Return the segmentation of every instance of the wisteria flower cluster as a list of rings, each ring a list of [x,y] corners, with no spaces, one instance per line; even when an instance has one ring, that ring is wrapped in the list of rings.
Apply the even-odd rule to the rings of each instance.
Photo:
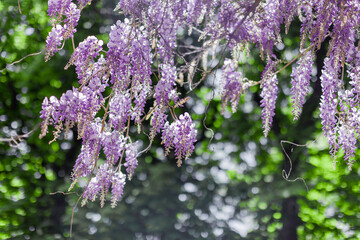
[[[182,115],[180,115],[179,119],[170,124],[167,121],[164,127],[162,135],[162,142],[165,147],[165,156],[169,153],[171,148],[175,148],[175,154],[177,158],[177,165],[181,167],[182,159],[183,158],[187,159],[192,153],[194,149],[194,145],[193,144],[196,140],[196,135],[197,131],[195,129],[195,125],[192,121],[190,116],[187,112]]]
[[[261,87],[262,89],[260,96],[262,97],[261,103],[262,111],[262,116],[264,132],[264,135],[267,136],[270,130],[272,123],[273,116],[275,115],[274,110],[275,112],[275,105],[277,97],[278,85],[277,87],[278,81],[276,76],[274,73],[275,66],[275,62],[273,60],[269,59],[268,58],[268,62],[262,75]]]
[[[239,103],[240,96],[243,94],[246,89],[243,78],[241,72],[236,71],[237,65],[238,65],[236,61],[232,61],[231,59],[227,59],[224,61],[223,70],[223,81],[222,86],[223,84],[222,91],[222,113],[224,110],[226,105],[230,102],[232,111],[235,112]]]
[[[310,91],[311,71],[315,54],[325,40],[329,37],[330,43],[321,78],[322,92],[320,115],[324,133],[329,142],[331,154],[334,160],[340,148],[345,152],[345,159],[351,168],[360,131],[360,58],[359,43],[360,5],[359,0],[312,0],[308,1],[270,0],[261,1],[207,0],[119,0],[116,10],[120,10],[127,17],[122,21],[118,20],[111,28],[107,44],[93,36],[88,37],[76,46],[73,40],[74,51],[65,69],[74,64],[80,86],[67,91],[58,99],[53,96],[44,99],[41,114],[43,120],[41,138],[48,132],[48,125],[54,126],[54,141],[62,130],[66,133],[73,127],[77,127],[78,138],[82,140],[82,148],[74,167],[72,177],[73,185],[81,178],[88,177],[88,184],[82,196],[84,205],[88,200],[94,201],[99,195],[103,206],[107,193],[112,195],[111,201],[113,208],[122,196],[127,174],[128,178],[134,175],[140,153],[136,135],[129,131],[132,126],[136,126],[139,135],[145,131],[143,121],[149,121],[150,128],[148,133],[150,144],[160,134],[167,156],[173,148],[178,166],[192,154],[196,140],[196,130],[189,114],[185,112],[178,117],[175,111],[187,101],[177,91],[177,87],[182,86],[187,75],[187,87],[191,90],[217,68],[221,66],[222,108],[230,104],[233,112],[237,109],[240,97],[250,86],[259,85],[261,90],[262,121],[265,137],[269,134],[272,126],[278,91],[278,68],[281,62],[274,53],[275,44],[281,43],[281,29],[284,24],[286,33],[295,17],[301,21],[300,43],[300,53],[290,78],[294,119],[301,118],[301,110]],[[73,37],[82,11],[92,1],[88,0],[49,0],[48,14],[53,27],[46,40],[46,61],[58,51],[66,40]],[[243,75],[236,57],[223,59],[227,49],[234,53],[247,49],[251,44],[259,49],[260,55],[267,62],[260,81],[249,81]],[[185,29],[199,33],[199,46],[178,46],[177,34]],[[208,70],[207,58],[210,51],[215,59],[218,48],[223,50],[219,59],[220,63]],[[194,77],[199,68],[200,60],[203,64],[200,82],[194,83]],[[100,159],[100,153],[104,153],[106,160]],[[346,84],[344,77],[351,80]]]
[[[64,40],[71,38],[76,31],[76,27],[80,18],[81,11],[89,1],[78,1],[80,6],[77,5],[70,0],[48,0],[48,14],[51,19],[53,27],[51,31],[46,40],[46,50],[45,61],[48,61],[58,50]]]
[[[304,54],[304,56],[297,62],[297,66],[293,68],[291,76],[292,77],[291,84],[292,100],[293,106],[293,110],[292,112],[294,116],[294,120],[299,119],[301,112],[302,107],[305,102],[305,98],[310,92],[310,84],[313,61],[313,51],[309,51]]]

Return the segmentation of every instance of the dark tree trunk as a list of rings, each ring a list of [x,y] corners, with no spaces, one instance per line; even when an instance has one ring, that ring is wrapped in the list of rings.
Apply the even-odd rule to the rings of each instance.
[[[321,92],[321,80],[320,82],[321,71],[326,52],[324,45],[327,44],[327,40],[322,46],[316,53],[316,59],[315,63],[317,70],[317,74],[315,83],[313,85],[313,93],[303,106],[303,111],[300,118],[298,122],[298,128],[303,130],[298,132],[297,137],[296,135],[295,143],[300,143],[301,145],[304,141],[310,137],[309,132],[315,131],[315,122],[316,120],[312,117],[314,112],[318,107],[320,102]],[[298,216],[299,211],[299,207],[296,196],[292,196],[284,200],[282,208],[283,223],[283,227],[279,234],[279,240],[298,240],[297,231],[297,227],[302,224],[301,220]],[[286,155],[284,153],[284,169],[288,175],[290,170],[290,166],[289,161]],[[292,166],[291,173],[293,174],[296,172],[299,162],[297,158],[292,158]],[[283,147],[287,153],[292,152],[292,145],[287,145]]]
[[[301,220],[298,216],[299,210],[299,206],[297,202],[297,198],[293,196],[284,200],[282,208],[283,223],[283,227],[279,235],[279,240],[296,240],[298,239],[297,234],[297,227],[301,224]]]

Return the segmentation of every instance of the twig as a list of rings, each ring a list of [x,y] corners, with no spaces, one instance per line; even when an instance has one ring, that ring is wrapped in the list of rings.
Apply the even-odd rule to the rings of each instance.
[[[78,196],[80,195],[76,192],[70,192],[66,193],[61,191],[55,191],[57,192],[49,193],[49,195],[53,195],[60,194],[65,195],[76,194]]]
[[[314,42],[313,44],[312,44],[302,52],[294,58],[292,60],[279,70],[274,73],[275,75],[279,73],[290,65],[296,60],[304,54],[315,46]],[[328,33],[324,38],[324,39],[328,37],[329,35]]]
[[[8,142],[10,147],[14,147],[18,145],[24,138],[28,138],[29,137],[40,127],[40,123],[38,123],[32,130],[27,133],[22,135],[18,135],[7,138],[0,138],[0,142]]]
[[[19,0],[18,1],[18,5],[19,13],[22,14]]]
[[[311,45],[298,55],[289,62],[283,67],[279,70],[274,73],[276,75],[286,68],[290,65],[296,60],[308,51],[316,45],[313,44]]]
[[[42,51],[40,51],[40,52],[29,54],[19,60],[13,62],[9,64],[7,64],[7,66],[0,71],[1,72],[5,71],[9,65],[10,66],[11,66],[15,64],[19,63],[28,57],[33,56],[40,55],[40,54],[44,52]]]
[[[252,12],[255,12],[258,5],[260,4],[261,0],[256,0],[254,4],[248,7],[245,12],[244,16],[237,26],[236,26],[234,31],[233,32],[230,36],[230,40],[234,35],[236,35],[241,26],[249,16]],[[193,90],[195,88],[206,78],[207,74],[209,74],[213,72],[214,70],[218,68],[222,60],[225,56],[225,52],[230,43],[229,44],[229,40],[223,49],[220,55],[219,61],[210,71],[206,71],[202,79],[193,86]],[[191,89],[188,93],[192,91]]]
[[[76,47],[75,46],[74,37],[71,38],[72,42],[73,51],[75,51]]]

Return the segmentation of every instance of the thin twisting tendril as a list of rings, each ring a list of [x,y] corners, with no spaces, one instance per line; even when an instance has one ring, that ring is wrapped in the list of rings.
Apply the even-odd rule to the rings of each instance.
[[[283,145],[285,143],[290,144],[297,147],[306,147],[311,144],[316,142],[318,139],[320,135],[316,138],[316,139],[309,143],[305,144],[299,144],[285,140],[281,140],[280,143],[283,151],[289,161],[290,167],[288,172],[287,173],[285,169],[282,170],[282,176],[286,181],[290,182],[294,182],[298,180],[304,181],[303,182],[306,188],[307,192],[309,192],[309,189],[304,178],[300,177],[298,177],[294,179],[289,179],[290,176],[292,171],[292,165],[293,167],[292,161],[290,157],[286,151]]]

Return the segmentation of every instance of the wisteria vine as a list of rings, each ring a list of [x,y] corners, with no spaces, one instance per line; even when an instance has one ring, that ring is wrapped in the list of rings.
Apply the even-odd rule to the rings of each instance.
[[[300,43],[300,53],[291,75],[291,97],[294,119],[298,119],[310,90],[311,71],[315,54],[326,39],[330,39],[321,79],[322,91],[320,107],[320,116],[324,133],[329,142],[331,155],[334,160],[340,148],[344,151],[347,164],[351,168],[360,131],[360,44],[359,40],[360,0],[241,0],[120,0],[115,10],[120,11],[126,16],[124,21],[119,20],[112,26],[106,46],[94,36],[89,36],[76,47],[73,39],[81,13],[92,0],[49,0],[48,14],[53,27],[46,40],[46,62],[62,47],[67,39],[71,39],[74,49],[66,69],[74,64],[80,86],[67,91],[58,99],[52,96],[43,100],[41,115],[43,120],[40,138],[47,134],[49,125],[55,126],[54,141],[63,130],[65,134],[73,127],[77,126],[78,138],[82,140],[82,147],[73,169],[71,189],[80,178],[88,178],[88,183],[82,195],[83,205],[89,200],[94,201],[99,195],[102,207],[108,193],[112,193],[111,204],[114,208],[122,195],[126,177],[131,178],[138,164],[139,149],[136,134],[130,135],[130,126],[136,126],[140,135],[143,131],[143,121],[149,121],[150,127],[148,134],[151,143],[159,134],[167,156],[173,149],[178,166],[193,153],[196,140],[195,125],[187,112],[177,116],[175,110],[183,105],[187,99],[178,93],[177,88],[183,84],[185,74],[190,89],[196,86],[193,81],[195,71],[202,71],[201,81],[218,68],[222,70],[221,85],[222,110],[230,103],[232,111],[236,111],[240,97],[251,86],[259,84],[260,90],[264,136],[267,136],[271,128],[278,92],[277,74],[283,69],[277,70],[280,62],[274,52],[274,46],[282,42],[281,35],[282,25],[287,33],[295,17],[301,21]],[[261,56],[267,62],[260,81],[250,81],[243,76],[236,57],[224,59],[225,51],[231,50],[233,56],[246,49],[250,43],[258,48]],[[199,32],[201,47],[188,47],[190,52],[184,54],[178,51],[177,33],[180,29]],[[218,60],[223,63],[209,69],[207,61],[209,52],[213,51],[213,57],[217,48],[222,50]],[[106,161],[98,161],[101,151],[106,155]],[[198,67],[201,60],[204,67]],[[191,61],[184,57],[191,56]]]

